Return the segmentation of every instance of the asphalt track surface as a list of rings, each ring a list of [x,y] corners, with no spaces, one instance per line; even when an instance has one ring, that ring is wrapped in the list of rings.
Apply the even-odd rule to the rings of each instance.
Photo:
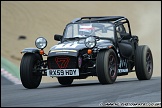
[[[63,86],[58,83],[59,82],[49,83],[41,83],[39,87],[36,89],[25,89],[21,84],[15,85],[11,84],[1,84],[1,106],[4,107],[97,107],[101,104],[105,106],[110,105],[111,102],[113,105],[124,105],[129,106],[133,105],[128,102],[143,103],[147,104],[147,106],[157,106],[161,105],[161,77],[152,77],[152,79],[150,80],[146,80],[140,81],[135,78],[117,79],[115,83],[113,84],[106,85],[102,85],[97,81],[99,80],[84,80],[80,81],[78,80],[74,80],[73,84],[70,86]]]

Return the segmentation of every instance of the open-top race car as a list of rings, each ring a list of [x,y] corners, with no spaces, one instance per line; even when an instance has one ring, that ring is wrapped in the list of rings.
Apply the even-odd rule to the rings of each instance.
[[[39,37],[35,40],[35,44],[37,48],[26,48],[22,51],[23,55],[20,66],[20,76],[22,83],[23,87],[30,89],[37,88],[40,84],[42,76],[56,77],[61,85],[70,85],[74,79],[84,79],[90,76],[97,76],[100,83],[103,84],[111,84],[115,82],[117,76],[126,75],[130,72],[136,72],[136,75],[139,80],[148,80],[151,78],[153,71],[153,59],[152,54],[150,48],[146,45],[138,45],[139,40],[137,36],[131,34],[130,24],[127,18],[120,16],[102,16],[100,17],[85,17],[77,18],[73,20],[67,24],[64,30],[63,35],[54,35],[54,40],[59,41],[57,45],[52,46],[47,55],[43,50],[47,45],[47,40],[43,37]],[[47,60],[43,60],[43,56],[47,56]]]

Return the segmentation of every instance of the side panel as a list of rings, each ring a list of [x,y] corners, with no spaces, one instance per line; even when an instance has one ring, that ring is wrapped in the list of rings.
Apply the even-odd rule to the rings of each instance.
[[[122,56],[126,58],[132,57],[131,56],[133,53],[133,48],[131,44],[124,42],[118,43],[119,45],[119,50]]]

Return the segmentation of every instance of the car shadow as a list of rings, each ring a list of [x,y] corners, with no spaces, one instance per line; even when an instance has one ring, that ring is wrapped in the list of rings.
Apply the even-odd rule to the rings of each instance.
[[[75,87],[90,86],[97,86],[95,85],[99,86],[103,86],[104,85],[98,82],[100,81],[96,80],[88,80],[90,81],[87,80],[85,81],[75,81],[70,85],[61,85],[57,82],[51,83],[46,83],[40,84],[40,86],[36,89],[47,89],[52,88],[50,89],[57,88],[64,88]],[[140,82],[142,81],[142,82],[154,80],[161,79],[161,77],[154,77],[149,80],[139,80],[136,78],[129,78],[123,79],[125,78],[121,79],[118,79],[114,82],[116,83],[110,84],[103,84],[106,85],[110,85],[108,86],[112,85],[110,86],[117,85],[122,83],[127,84],[125,83]]]
[[[73,82],[71,85],[61,85],[58,83],[53,86],[48,86],[48,87],[44,85],[44,87],[41,86],[36,89],[40,89],[51,88],[61,88],[74,87],[88,86],[90,86],[103,85],[101,84],[100,83],[96,81],[97,82],[88,82],[84,83],[86,82],[82,82],[78,83],[77,81],[77,85],[74,80],[74,84]],[[58,85],[57,86],[57,84],[58,84]]]

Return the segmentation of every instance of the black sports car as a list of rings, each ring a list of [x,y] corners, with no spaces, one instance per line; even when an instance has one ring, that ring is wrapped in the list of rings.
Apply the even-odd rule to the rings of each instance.
[[[138,45],[138,36],[132,35],[128,19],[122,16],[103,16],[99,17],[85,17],[77,18],[73,20],[67,24],[64,30],[63,35],[54,35],[54,39],[60,42],[56,45],[52,46],[47,55],[43,50],[47,45],[47,40],[43,37],[39,37],[35,40],[35,44],[37,48],[26,48],[22,51],[23,55],[20,66],[20,75],[22,83],[24,87],[30,89],[38,87],[41,81],[42,76],[57,77],[59,83],[63,85],[70,85],[74,79],[84,79],[90,76],[97,76],[100,83],[103,84],[111,84],[115,82],[117,76],[126,75],[130,72],[136,72],[136,75],[139,80],[148,80],[151,78],[153,71],[153,59],[152,54],[150,48],[146,45]],[[43,56],[47,56],[47,60],[43,60]],[[133,69],[135,65],[135,71]]]

